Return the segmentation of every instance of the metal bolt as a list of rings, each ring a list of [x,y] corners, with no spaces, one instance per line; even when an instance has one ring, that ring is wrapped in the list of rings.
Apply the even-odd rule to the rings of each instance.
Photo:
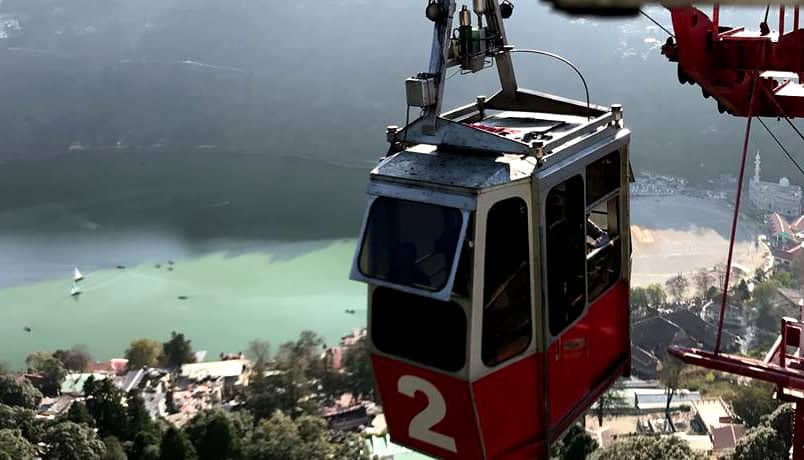
[[[386,138],[389,143],[393,143],[395,140],[396,135],[399,129],[400,128],[396,125],[390,125],[386,127]]]
[[[476,104],[481,117],[482,119],[484,116],[484,112],[486,100],[486,96],[477,96],[476,100]]]
[[[540,141],[535,141],[530,144],[531,149],[530,150],[531,155],[533,156],[540,162],[544,155],[544,142]]]
[[[614,121],[617,122],[621,121],[623,117],[622,109],[622,105],[620,104],[613,104],[611,107],[612,112],[614,116]]]

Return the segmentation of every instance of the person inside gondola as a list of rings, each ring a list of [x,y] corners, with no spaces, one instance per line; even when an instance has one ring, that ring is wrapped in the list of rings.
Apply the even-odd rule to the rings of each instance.
[[[601,248],[602,247],[609,243],[609,237],[608,232],[602,229],[593,222],[589,215],[586,222],[587,243],[590,251]]]

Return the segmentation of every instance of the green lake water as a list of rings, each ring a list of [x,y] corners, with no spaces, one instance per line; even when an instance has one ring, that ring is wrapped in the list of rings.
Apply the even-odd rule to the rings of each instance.
[[[243,351],[250,340],[257,338],[270,341],[275,351],[279,343],[295,338],[302,329],[310,329],[324,336],[328,344],[335,344],[341,336],[365,324],[365,286],[347,279],[354,247],[354,240],[317,241],[308,251],[299,243],[290,243],[286,246],[296,246],[290,257],[280,244],[274,256],[268,251],[231,256],[220,252],[186,260],[177,260],[171,272],[165,262],[157,269],[155,263],[83,273],[86,278],[80,284],[83,293],[77,298],[70,297],[71,272],[65,271],[65,278],[0,289],[1,320],[0,325],[0,361],[17,368],[23,366],[26,354],[33,351],[69,347],[74,344],[86,344],[97,360],[121,356],[130,340],[142,337],[165,340],[173,329],[182,332],[191,339],[196,350],[207,350],[209,360],[221,352]],[[357,310],[356,314],[344,313],[347,308]],[[31,333],[23,331],[26,325],[32,329]],[[180,300],[177,296],[187,296],[188,300]]]

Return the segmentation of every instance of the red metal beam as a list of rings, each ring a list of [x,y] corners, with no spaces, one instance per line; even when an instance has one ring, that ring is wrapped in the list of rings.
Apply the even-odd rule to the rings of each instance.
[[[792,460],[804,460],[804,402],[796,402],[796,406],[794,416],[793,448],[793,453]]]
[[[719,34],[719,4],[715,2],[713,6],[712,29],[712,38],[713,40],[717,38]]]
[[[718,354],[698,349],[677,347],[673,346],[668,349],[669,353],[686,363],[698,366],[753,378],[789,388],[804,391],[804,373],[790,368],[783,368],[777,365],[750,358],[724,354]]]

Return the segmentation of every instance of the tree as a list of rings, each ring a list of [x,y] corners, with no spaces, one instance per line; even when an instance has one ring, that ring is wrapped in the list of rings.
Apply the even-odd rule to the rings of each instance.
[[[714,278],[708,269],[702,269],[694,274],[693,278],[697,291],[701,297],[706,297],[708,290],[712,285]]]
[[[0,404],[0,429],[9,429],[13,430],[17,429],[21,430],[23,436],[29,441],[34,444],[41,441],[45,432],[45,421],[40,419],[35,419],[35,414],[32,410],[21,407],[13,407]]]
[[[53,357],[59,360],[62,364],[64,368],[72,371],[81,372],[85,371],[92,359],[90,354],[86,345],[75,345],[69,350],[58,350],[53,353]]]
[[[665,285],[670,296],[674,298],[676,302],[680,302],[684,299],[684,295],[688,286],[689,282],[682,274],[678,274],[665,282]]]
[[[367,338],[364,336],[359,339],[355,345],[348,349],[345,354],[342,365],[347,377],[347,381],[351,383],[353,394],[366,398],[370,400],[375,400],[375,381],[368,347]]]
[[[750,429],[745,436],[738,441],[732,457],[733,460],[785,460],[789,458],[785,442],[775,430],[767,426],[762,425],[757,427]]]
[[[132,390],[127,394],[126,412],[126,416],[128,435],[128,439],[133,439],[137,433],[145,431],[153,431],[154,425],[146,408],[144,400],[138,390]]]
[[[357,449],[358,457],[338,457],[339,447],[334,443],[323,419],[319,417],[309,416],[302,416],[295,420],[277,410],[270,418],[264,419],[255,430],[252,440],[245,450],[245,459],[250,460],[322,460],[332,458],[366,458],[364,449]]]
[[[160,447],[160,460],[193,460],[197,459],[196,452],[192,444],[187,438],[183,431],[171,426],[165,433],[162,439]]]
[[[647,308],[649,304],[649,300],[646,288],[638,287],[632,287],[630,293],[630,305],[634,308]]]
[[[661,285],[657,284],[651,284],[646,288],[646,292],[651,306],[656,307],[663,305],[666,301],[667,296]]]
[[[309,330],[305,330],[300,333],[299,339],[295,342],[287,342],[281,345],[276,357],[280,368],[287,369],[294,367],[306,371],[312,362],[320,359],[321,349],[324,344],[323,338],[314,332]]]
[[[789,271],[783,270],[776,270],[773,275],[772,279],[779,283],[782,286],[788,288],[793,288],[795,285],[793,275]]]
[[[757,285],[756,285],[752,293],[753,301],[756,303],[770,304],[777,291],[778,287],[778,283],[773,280],[767,280]]]
[[[131,342],[128,349],[125,352],[125,357],[128,361],[128,368],[132,370],[139,369],[145,367],[153,367],[158,363],[163,350],[163,346],[160,342],[153,340],[142,338]]]
[[[734,294],[737,299],[741,302],[746,302],[750,297],[750,293],[746,282],[743,278],[734,289]]]
[[[56,396],[59,391],[61,383],[64,379],[67,373],[62,363],[56,358],[50,354],[45,352],[37,352],[29,354],[26,358],[26,363],[29,372],[42,375],[42,381],[40,389],[44,395],[51,396]]]
[[[785,443],[785,452],[789,451],[792,445],[795,408],[794,404],[787,403],[779,406],[770,414],[761,418],[762,424],[774,429]]]
[[[167,367],[176,368],[186,363],[193,363],[195,360],[190,340],[185,339],[184,334],[172,331],[170,341],[163,343],[163,349],[164,363]]]
[[[106,452],[102,460],[128,460],[128,458],[123,447],[120,442],[116,437],[111,436],[104,439],[103,441],[106,448]]]
[[[200,412],[185,425],[184,431],[197,452],[199,460],[210,460],[236,458],[240,451],[240,439],[233,422],[226,413],[220,410],[209,410]]]
[[[593,460],[640,460],[644,459],[659,460],[697,460],[703,458],[692,451],[687,442],[674,436],[646,436],[642,435],[621,438],[606,448],[597,450],[590,455]]]
[[[708,301],[709,300],[715,301],[719,299],[721,293],[720,289],[714,286],[711,286],[707,291],[705,297]]]
[[[580,424],[574,424],[567,432],[562,439],[558,448],[557,457],[561,460],[583,460],[589,457],[590,454],[598,448],[598,444]]]
[[[662,361],[659,376],[660,382],[664,385],[665,389],[666,400],[665,415],[668,423],[672,426],[672,419],[670,415],[670,406],[673,398],[679,386],[680,376],[683,369],[683,365],[681,362],[671,355],[667,354]]]
[[[29,373],[39,372],[44,362],[52,357],[51,353],[43,351],[29,353],[26,357],[25,362]]]
[[[174,414],[178,412],[178,409],[175,403],[174,396],[172,388],[168,388],[165,396],[166,410],[168,414]]]
[[[603,427],[603,419],[605,415],[612,413],[615,409],[623,407],[625,405],[625,401],[621,394],[623,386],[618,380],[612,387],[600,396],[595,404],[594,409],[600,427]]]
[[[39,404],[42,398],[42,393],[33,386],[27,379],[23,378],[18,380],[10,375],[0,375],[0,404],[5,404],[11,406],[17,406],[31,409],[35,409]]]
[[[91,427],[95,427],[95,420],[89,412],[85,403],[80,401],[74,401],[71,405],[65,416],[66,420],[79,424],[84,424]]]
[[[97,436],[91,428],[68,421],[63,421],[49,427],[45,435],[45,443],[50,446],[47,453],[44,457],[45,460],[102,460],[106,449],[104,444]]]
[[[762,416],[770,414],[779,406],[779,402],[772,397],[774,390],[773,385],[757,381],[753,381],[748,385],[737,385],[733,394],[728,397],[730,403],[735,413],[748,427],[756,427],[761,421]]]
[[[305,376],[309,379],[313,379],[318,384],[316,396],[319,396],[319,402],[328,405],[332,404],[338,397],[350,388],[347,376],[344,372],[340,372],[332,367],[331,362],[327,359],[316,359],[310,365]],[[355,392],[355,395],[359,397],[360,393]]]
[[[0,429],[0,460],[32,460],[35,455],[35,451],[33,445],[27,440],[23,436],[20,430],[4,429]]]
[[[760,267],[759,267],[755,269],[754,276],[753,278],[756,283],[761,283],[765,281],[766,277],[765,271]]]
[[[361,460],[370,460],[370,451],[361,435],[353,432],[337,432],[337,437],[331,440],[335,445],[335,453],[334,458],[338,459]]]
[[[123,396],[122,391],[114,385],[110,379],[95,380],[94,377],[89,377],[85,383],[83,390],[86,398],[86,404],[88,411],[94,419],[99,433],[102,437],[114,436],[120,439],[129,439],[128,434],[127,417],[126,408],[122,405]]]
[[[768,280],[757,285],[752,292],[752,304],[756,315],[754,319],[754,324],[759,331],[755,335],[755,339],[761,339],[764,335],[768,335],[772,336],[771,341],[776,338],[779,328],[779,319],[773,304],[773,299],[776,294],[778,286],[777,282],[773,280]]]
[[[254,369],[258,372],[264,370],[265,367],[270,358],[270,346],[269,342],[254,339],[249,342],[247,351],[247,355],[254,363]]]
[[[647,289],[642,287],[632,287],[630,291],[630,306],[634,317],[639,318],[647,316],[650,300],[648,294]]]
[[[302,397],[311,393],[308,380],[300,369],[292,368],[277,374],[268,376],[256,374],[245,390],[245,405],[257,420],[270,417],[277,410],[295,416],[300,412],[299,401]]]
[[[713,267],[713,271],[715,275],[715,278],[717,282],[717,288],[721,293],[725,284],[726,269],[726,265],[723,263],[719,263]]]
[[[145,431],[137,433],[130,445],[128,456],[130,460],[159,460],[160,455],[159,450],[160,438],[154,433]]]

